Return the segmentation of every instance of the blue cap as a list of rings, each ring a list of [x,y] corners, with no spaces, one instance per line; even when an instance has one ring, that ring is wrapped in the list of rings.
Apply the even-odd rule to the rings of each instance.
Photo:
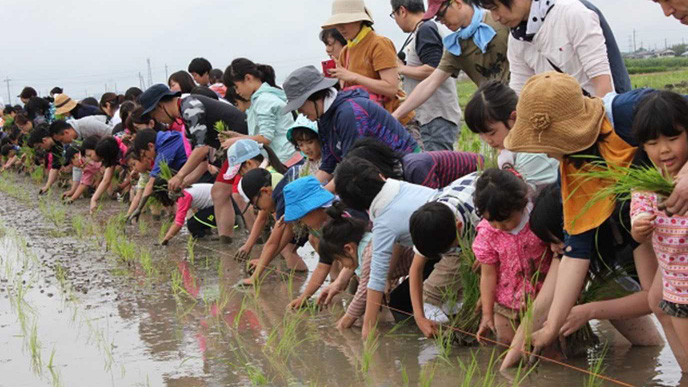
[[[312,131],[318,136],[319,130],[317,123],[310,120],[303,115],[299,115],[295,121],[294,124],[289,127],[286,134],[288,141],[293,142],[292,137],[292,133],[294,129],[303,127]]]
[[[167,85],[163,84],[157,84],[148,88],[144,93],[140,95],[139,100],[140,105],[144,108],[144,112],[141,114],[147,114],[154,110],[161,100],[166,97],[174,97],[182,95],[178,92],[171,91]]]
[[[251,139],[243,139],[235,142],[227,151],[227,159],[230,167],[233,167],[253,158],[254,158],[262,153],[262,145]]]
[[[333,201],[335,197],[332,193],[323,188],[319,181],[313,176],[308,176],[296,180],[288,184],[283,191],[285,205],[284,222],[290,222],[297,221],[316,209],[320,208]]]

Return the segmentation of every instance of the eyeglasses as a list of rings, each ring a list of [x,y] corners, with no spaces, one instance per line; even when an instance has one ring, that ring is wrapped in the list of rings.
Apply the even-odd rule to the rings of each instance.
[[[399,7],[395,9],[389,14],[389,16],[390,18],[395,19],[396,14],[398,11],[400,7]]]
[[[447,1],[441,6],[436,15],[435,20],[436,21],[440,22],[446,15],[446,13],[449,7],[453,2],[455,0],[451,0]]]

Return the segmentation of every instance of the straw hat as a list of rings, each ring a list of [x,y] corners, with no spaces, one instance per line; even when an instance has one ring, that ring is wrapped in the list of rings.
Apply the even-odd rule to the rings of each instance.
[[[371,23],[374,23],[373,19],[365,5],[363,0],[334,0],[332,6],[332,16],[323,24],[322,28],[325,29],[331,28],[338,24],[350,23],[360,21],[367,21]]]
[[[59,115],[63,115],[69,112],[74,109],[77,105],[77,101],[71,99],[68,95],[64,94],[59,94],[55,96],[54,105],[56,109],[55,114]]]
[[[552,155],[563,155],[576,153],[589,148],[597,141],[605,114],[603,102],[600,98],[588,98],[583,95],[581,87],[575,79],[569,75],[555,72],[548,72],[531,77],[522,90],[517,108],[517,118],[515,124],[504,141],[505,148],[514,152],[546,153]]]

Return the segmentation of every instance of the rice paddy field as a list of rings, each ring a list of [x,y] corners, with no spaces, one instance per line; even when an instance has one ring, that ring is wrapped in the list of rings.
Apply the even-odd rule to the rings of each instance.
[[[184,232],[164,248],[157,244],[171,221],[142,216],[140,224],[124,225],[123,204],[105,200],[96,216],[89,216],[86,205],[63,206],[55,192],[43,197],[36,196],[42,176],[37,176],[0,175],[0,386],[232,386],[255,385],[298,386],[600,386],[605,385],[660,386],[687,385],[668,347],[634,348],[607,323],[591,324],[601,343],[564,362],[570,367],[542,361],[537,368],[521,368],[498,372],[502,348],[487,346],[456,346],[444,336],[439,339],[424,339],[412,322],[393,326],[389,312],[384,313],[377,338],[362,342],[359,328],[339,332],[334,326],[351,296],[337,296],[335,305],[321,310],[311,307],[298,311],[286,311],[286,305],[302,291],[309,274],[289,272],[282,260],[276,260],[271,273],[254,289],[240,289],[234,285],[247,275],[245,264],[232,258],[241,241],[229,246],[211,240],[192,242]],[[688,79],[688,68],[633,76],[634,87],[662,87]],[[464,128],[460,148],[480,151],[484,146]],[[312,271],[318,259],[308,245],[299,251]],[[458,86],[462,103],[466,102],[476,87],[463,81]],[[591,372],[611,379],[590,376]]]

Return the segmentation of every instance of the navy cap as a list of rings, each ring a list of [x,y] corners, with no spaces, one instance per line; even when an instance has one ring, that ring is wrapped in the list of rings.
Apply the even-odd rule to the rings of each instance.
[[[182,94],[178,92],[171,91],[167,85],[163,84],[156,84],[147,89],[144,93],[140,95],[139,102],[144,109],[144,112],[141,114],[147,114],[154,110],[161,100],[166,97],[176,97]]]

